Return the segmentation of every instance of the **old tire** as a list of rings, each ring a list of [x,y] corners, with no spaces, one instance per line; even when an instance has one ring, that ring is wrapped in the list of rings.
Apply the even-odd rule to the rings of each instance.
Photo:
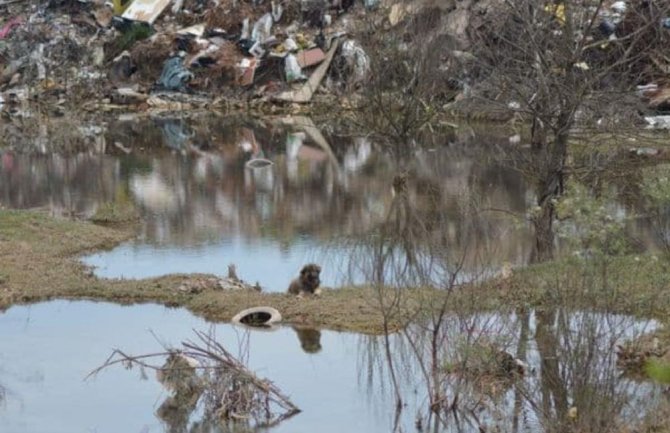
[[[246,309],[236,314],[231,320],[233,324],[237,324],[254,327],[264,328],[268,328],[282,321],[282,317],[279,311],[271,307],[263,306]]]

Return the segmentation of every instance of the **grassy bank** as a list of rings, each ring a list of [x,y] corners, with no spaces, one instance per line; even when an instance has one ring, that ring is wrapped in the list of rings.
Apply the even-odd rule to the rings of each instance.
[[[280,310],[286,322],[332,329],[376,334],[383,330],[376,294],[371,288],[352,288],[326,289],[321,297],[296,298],[282,293],[260,293],[248,291],[226,291],[209,288],[193,293],[179,289],[185,284],[210,277],[203,275],[172,275],[164,277],[138,280],[101,279],[94,276],[90,269],[78,261],[78,257],[86,253],[111,248],[132,237],[134,232],[132,223],[108,226],[97,225],[89,222],[57,219],[35,212],[1,210],[0,215],[0,308],[52,299],[85,299],[123,303],[153,302],[169,306],[184,307],[208,320],[227,321],[241,309],[261,305],[271,306]],[[575,258],[534,266],[518,271],[511,278],[491,280],[479,285],[470,285],[454,290],[447,300],[449,309],[461,312],[484,310],[510,311],[521,308],[553,308],[557,306],[582,309],[593,309],[655,318],[664,323],[670,320],[670,264],[667,259],[646,255],[608,258],[588,263]],[[407,291],[398,313],[394,314],[391,326],[396,327],[418,312],[430,312],[445,296],[441,291],[412,289]]]
[[[242,309],[254,306],[267,305],[279,309],[286,321],[295,324],[306,324],[330,329],[374,333],[382,331],[379,316],[372,302],[373,294],[369,289],[348,288],[335,290],[326,289],[321,297],[297,298],[281,293],[264,293],[207,289],[197,293],[183,292],[179,287],[192,281],[206,279],[207,275],[172,275],[164,277],[137,280],[103,279],[95,277],[89,268],[77,260],[80,255],[95,251],[109,249],[134,236],[132,225],[101,226],[87,222],[56,219],[37,212],[1,210],[0,215],[0,308],[4,309],[16,304],[32,303],[53,299],[85,299],[123,303],[153,302],[169,306],[181,306],[209,320],[228,321]]]

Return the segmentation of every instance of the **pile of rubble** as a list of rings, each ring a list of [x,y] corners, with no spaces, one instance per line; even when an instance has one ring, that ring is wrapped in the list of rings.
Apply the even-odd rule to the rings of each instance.
[[[200,277],[196,276],[190,277],[184,280],[177,290],[180,292],[190,294],[197,294],[206,291],[251,291],[260,292],[263,290],[257,281],[254,286],[238,278],[235,265],[228,265],[228,276],[224,278],[206,277]]]
[[[350,27],[377,4],[371,0],[355,4],[350,0],[116,0],[109,2],[102,0],[0,0],[0,110],[12,109],[23,101],[48,102],[49,106],[81,105],[83,101],[92,103],[149,106],[157,104],[156,94],[187,95],[189,100],[200,98],[209,101],[243,97],[292,102],[310,102],[315,91],[324,85],[334,58],[339,57],[337,79],[349,81],[347,89],[356,89],[366,78],[370,69],[368,56],[357,41],[349,38]]]

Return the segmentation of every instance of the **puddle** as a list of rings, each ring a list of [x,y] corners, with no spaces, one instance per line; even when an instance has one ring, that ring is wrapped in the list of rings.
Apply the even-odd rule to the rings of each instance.
[[[423,215],[437,212],[440,226],[434,229],[436,237],[443,236],[455,264],[465,255],[462,272],[468,275],[492,274],[506,265],[525,266],[533,245],[530,228],[511,215],[524,216],[536,201],[534,191],[511,159],[527,157],[520,153],[502,155],[507,138],[433,137],[432,142],[401,156],[366,139],[326,135],[310,135],[279,124],[206,117],[192,120],[158,118],[141,120],[121,117],[104,128],[79,127],[88,134],[97,134],[88,148],[80,143],[67,152],[60,147],[50,151],[44,139],[25,152],[0,151],[0,206],[11,208],[41,208],[61,217],[90,218],[106,203],[134,206],[142,216],[137,239],[113,250],[82,258],[101,277],[143,278],[174,273],[200,272],[226,275],[228,263],[236,263],[239,277],[252,283],[258,281],[266,291],[284,291],[305,263],[313,261],[323,265],[322,282],[327,286],[370,281],[361,266],[369,252],[354,254],[352,244],[362,243],[385,221],[393,207],[392,186],[401,161],[413,173],[409,193],[411,208]],[[646,223],[632,229],[646,247],[659,238]],[[491,158],[491,147],[496,145],[501,157]],[[9,141],[15,149],[22,145],[16,136]],[[396,262],[399,268],[408,260],[401,254]],[[483,212],[467,211],[474,204]]]
[[[239,277],[259,284],[269,291],[284,291],[306,261],[316,261],[323,265],[322,284],[332,286],[344,282],[363,282],[365,278],[344,270],[352,260],[348,254],[348,243],[362,239],[385,219],[393,198],[391,186],[399,168],[392,153],[363,138],[328,136],[329,150],[324,150],[315,139],[285,127],[225,123],[222,119],[190,121],[175,119],[158,119],[139,121],[120,121],[109,127],[102,143],[87,152],[41,154],[5,152],[0,170],[0,204],[12,208],[45,208],[55,215],[89,218],[106,202],[132,203],[143,216],[137,239],[114,250],[84,258],[85,263],[95,266],[98,275],[106,277],[142,278],[177,272],[204,272],[224,275],[230,262],[237,264]],[[493,207],[507,207],[521,215],[534,197],[518,172],[490,161],[477,162],[472,147],[439,145],[416,151],[408,164],[421,180],[416,186],[416,202],[442,207],[450,215],[449,236],[496,239],[495,246],[488,240],[477,253],[484,254],[499,265],[503,262],[522,263],[531,243],[526,231],[497,214],[488,214],[473,222],[460,211],[464,197],[477,196]],[[248,160],[271,160],[272,165],[249,169]],[[424,194],[439,188],[439,197]]]
[[[208,324],[185,311],[148,305],[128,307],[99,303],[59,301],[27,307],[14,307],[0,315],[0,384],[6,388],[6,400],[0,407],[0,424],[5,433],[140,432],[170,432],[154,414],[167,394],[149,371],[147,380],[141,380],[139,371],[112,367],[87,382],[82,380],[92,369],[102,364],[114,347],[135,354],[162,348],[149,331],[167,343],[175,345],[193,337],[192,329],[206,329]],[[388,421],[384,419],[385,409],[376,417],[358,384],[357,335],[324,332],[316,336],[303,333],[304,344],[312,353],[317,343],[322,349],[313,354],[303,350],[298,333],[289,327],[273,332],[256,331],[250,334],[250,366],[261,376],[270,378],[290,396],[304,412],[273,429],[278,432],[295,432],[388,431]],[[227,324],[215,327],[219,340],[226,342],[234,353],[244,332]],[[384,399],[373,402],[383,408]]]
[[[164,423],[155,413],[168,394],[150,371],[144,379],[138,369],[110,368],[88,381],[82,380],[92,369],[102,364],[115,347],[133,355],[161,351],[161,342],[174,346],[193,336],[192,329],[206,330],[209,324],[183,310],[147,305],[125,307],[103,303],[55,301],[31,306],[12,307],[0,316],[0,385],[4,390],[4,399],[0,401],[0,424],[6,433],[137,432],[186,432],[184,428]],[[600,393],[610,402],[594,409],[607,417],[629,417],[629,421],[639,419],[659,400],[660,389],[650,384],[633,382],[621,377],[614,363],[613,344],[655,328],[655,323],[640,321],[627,317],[583,312],[555,315],[556,334],[550,340],[543,336],[537,315],[529,315],[526,323],[522,317],[485,314],[447,320],[449,343],[442,346],[445,363],[461,355],[453,349],[469,338],[490,338],[509,343],[508,349],[512,354],[518,350],[523,328],[527,323],[527,361],[532,372],[521,383],[526,397],[520,404],[514,388],[502,392],[493,405],[477,409],[481,422],[502,427],[502,431],[541,431],[541,425],[551,419],[550,413],[538,412],[539,406],[560,414],[560,402],[543,406],[543,398],[558,398],[563,392],[565,404],[578,406],[585,419],[589,414],[588,392]],[[277,331],[249,331],[249,364],[260,376],[269,378],[304,411],[266,432],[390,432],[394,423],[394,402],[389,377],[384,366],[381,338],[331,332],[280,327]],[[405,337],[395,334],[391,339],[395,362],[401,371],[400,380],[405,406],[398,422],[403,431],[414,431],[417,416],[425,409],[425,385],[421,380],[421,371]],[[453,396],[458,388],[463,409],[482,398],[456,377],[447,376],[446,393]],[[215,325],[216,336],[234,353],[247,332],[229,325]],[[213,433],[221,430],[194,425],[192,419],[189,431]],[[459,430],[453,425],[438,431],[478,431],[474,426]],[[412,340],[421,348],[421,336],[415,333]],[[469,421],[466,416],[460,420],[466,426]],[[516,418],[517,429],[511,425]]]

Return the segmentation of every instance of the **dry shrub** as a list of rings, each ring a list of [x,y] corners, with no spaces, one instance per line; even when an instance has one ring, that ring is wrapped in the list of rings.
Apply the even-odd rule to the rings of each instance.
[[[208,28],[220,28],[225,30],[230,34],[236,34],[241,32],[242,26],[242,21],[246,18],[250,18],[250,30],[258,18],[269,11],[270,6],[269,2],[265,2],[266,4],[254,7],[250,0],[239,0],[237,7],[233,8],[233,0],[223,0],[219,5],[207,11],[204,16],[206,24]]]
[[[136,43],[133,47],[130,52],[131,61],[137,68],[136,76],[142,81],[156,81],[162,72],[163,64],[170,56],[174,50],[174,41],[170,36],[164,35],[158,35],[147,40]]]
[[[647,0],[637,0],[630,5],[624,18],[616,32],[618,38],[623,42],[612,54],[615,61],[624,50],[630,49],[640,54],[634,57],[623,73],[627,74],[631,82],[648,82],[657,78],[666,77],[670,69],[670,59],[667,55],[667,47],[670,42],[670,29],[664,28],[661,24],[662,20],[668,17],[670,10],[670,1],[666,0],[651,2]]]
[[[194,68],[195,78],[191,84],[196,88],[203,90],[208,90],[217,89],[219,91],[233,83],[235,76],[235,67],[243,57],[243,56],[234,43],[228,42],[223,44],[215,55],[217,58],[217,63],[208,67],[202,68]]]

